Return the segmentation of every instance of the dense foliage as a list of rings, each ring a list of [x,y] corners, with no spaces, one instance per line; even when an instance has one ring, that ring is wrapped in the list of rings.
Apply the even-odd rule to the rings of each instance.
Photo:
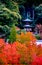
[[[6,33],[7,35],[9,33],[11,28],[13,25],[14,23],[14,25],[17,24],[19,18],[20,20],[21,18],[21,17],[19,13],[19,11],[18,4],[10,0],[9,1],[7,0],[1,0],[0,3],[0,30],[1,28],[0,32],[1,34],[5,34],[0,36],[0,37],[4,37]],[[2,31],[1,32],[1,30],[2,30]],[[3,31],[4,31],[4,32],[3,33]]]
[[[32,41],[32,43],[36,41],[36,39],[32,33],[31,32],[27,32],[25,33],[21,32],[20,36],[19,34],[16,35],[17,39],[17,41],[21,42],[22,43],[26,43]]]
[[[42,65],[42,45],[37,45],[36,43],[36,39],[33,34],[29,32],[23,33],[21,32],[20,34],[16,34],[15,24],[17,24],[18,19],[21,19],[20,12],[19,13],[19,8],[20,4],[23,4],[28,2],[31,3],[30,1],[32,0],[27,0],[29,1],[25,0],[0,0],[0,31],[2,35],[4,31],[4,35],[5,34],[8,32],[10,33],[10,36],[6,35],[10,38],[8,38],[9,40],[9,42],[5,42],[5,40],[1,38],[0,39],[0,65]],[[31,1],[34,2],[33,0]],[[4,36],[3,34],[2,36]],[[36,1],[35,2],[36,4]]]
[[[24,3],[30,4],[31,5],[32,4],[38,5],[38,4],[42,3],[42,0],[12,0],[20,4],[24,4]],[[31,3],[31,4],[30,4]]]
[[[2,3],[0,3],[0,19],[1,19],[1,21],[3,21],[3,24],[6,24],[7,25],[8,24],[9,25],[9,23],[11,24],[12,22],[16,22],[18,18],[21,18],[18,11],[18,8],[15,7],[18,7],[18,5],[17,4],[12,4],[15,5],[11,11],[10,7],[12,7],[10,3],[10,7],[9,8],[5,6]],[[14,9],[15,8],[15,9]],[[14,10],[13,9],[14,9]],[[1,23],[2,23],[2,22]]]
[[[35,5],[37,3],[37,4],[40,4],[40,2],[42,2],[42,1],[36,0],[34,1],[34,0],[31,1],[31,0],[0,0],[0,24],[1,25],[0,28],[5,31],[4,32],[6,34],[7,29],[10,32],[10,28],[13,24],[17,24],[18,23],[18,19],[21,19],[21,16],[22,16],[23,19],[24,19],[24,12],[26,11],[24,9],[25,9],[25,7],[31,6],[30,5]],[[23,27],[23,23],[20,22],[20,20],[19,21],[20,23],[19,24],[20,24],[20,27]],[[23,9],[21,10],[21,14],[20,12],[19,9]],[[36,7],[35,10],[39,10]],[[36,13],[38,15],[38,13]],[[20,16],[20,14],[22,15]],[[6,26],[6,28],[4,26]],[[4,28],[5,28],[5,29]],[[3,32],[3,31],[2,32]],[[7,32],[8,33],[8,32]],[[3,36],[4,36],[4,35]]]
[[[11,29],[11,31],[9,37],[9,42],[13,42],[16,41],[16,36],[17,32],[16,31],[16,27],[13,25]]]
[[[30,38],[31,39],[30,42],[27,42],[27,44],[25,43],[22,44],[20,42],[16,41],[11,44],[10,44],[4,41],[3,39],[0,39],[0,65],[42,65],[42,45],[38,45],[36,44],[36,41],[35,42],[32,42],[32,40],[33,38],[32,39]],[[31,35],[29,35],[31,37]],[[22,37],[24,37],[22,36]],[[35,40],[35,39],[34,39]],[[22,40],[21,40],[22,41]],[[32,42],[32,43],[31,43]]]
[[[23,4],[28,0],[12,0],[18,3],[19,4]]]

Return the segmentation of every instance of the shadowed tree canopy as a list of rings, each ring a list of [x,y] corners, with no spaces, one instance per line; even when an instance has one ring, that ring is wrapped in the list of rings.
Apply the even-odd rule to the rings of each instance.
[[[22,4],[31,5],[35,4],[33,5],[40,5],[38,4],[42,3],[42,0],[0,0],[0,1],[5,3],[9,8],[10,4],[12,5],[13,2],[11,1],[17,2],[15,3]]]
[[[42,3],[42,0],[27,0],[27,2],[25,3],[29,4],[33,4],[37,5],[41,3]]]
[[[21,4],[33,5],[31,4],[39,5],[41,2],[42,4],[42,0],[12,0],[20,4]]]

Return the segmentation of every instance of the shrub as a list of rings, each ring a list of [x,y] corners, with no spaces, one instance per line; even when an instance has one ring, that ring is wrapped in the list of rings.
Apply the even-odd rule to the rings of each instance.
[[[36,41],[36,39],[32,33],[30,32],[23,33],[23,32],[19,35],[18,33],[17,36],[17,41],[18,41],[22,43],[30,42],[31,40],[32,43]]]
[[[19,59],[20,59],[20,54],[18,53],[15,47],[13,47],[13,45],[4,43],[4,47],[2,46],[0,47],[0,63],[1,65],[8,65],[8,64],[18,64],[19,63]],[[3,43],[3,40],[1,40],[0,44]],[[2,44],[3,45],[3,44]]]
[[[15,41],[16,41],[16,29],[14,24],[11,29],[11,31],[9,37],[9,42],[11,42],[11,43]]]
[[[21,43],[20,42],[16,41],[11,44],[11,43],[10,44],[8,43],[7,45],[6,42],[3,39],[0,39],[0,65],[42,65],[42,45],[37,45],[35,41],[36,39],[35,39],[36,38],[31,36],[32,34],[30,35],[30,32],[28,33],[29,34],[29,39],[30,39],[29,42],[27,41],[26,43],[24,39],[24,42]],[[23,39],[23,38],[26,37],[25,40],[27,37],[26,36],[27,36],[27,33],[26,33],[26,36],[22,34],[25,37],[22,38],[22,36],[21,36],[21,39]],[[34,38],[34,39],[31,39],[31,38]],[[32,40],[32,43],[31,43]],[[22,41],[22,40],[21,40]],[[23,43],[23,44],[22,44]]]
[[[37,57],[32,63],[31,65],[42,65],[42,57]]]

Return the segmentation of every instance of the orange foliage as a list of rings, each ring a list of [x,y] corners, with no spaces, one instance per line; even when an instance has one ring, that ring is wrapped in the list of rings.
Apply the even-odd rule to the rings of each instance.
[[[36,40],[36,39],[32,32],[25,32],[27,33],[23,33],[19,34],[21,35],[17,34],[17,41],[22,42],[20,43],[32,42],[32,45]]]
[[[14,45],[12,46],[15,46],[17,50],[21,57],[19,62],[22,64],[25,62],[26,63],[28,63],[28,51],[26,46],[25,45],[18,42],[16,42],[12,44]]]
[[[3,46],[5,42],[4,39],[0,39],[0,47],[2,47]]]
[[[9,65],[12,64],[10,65],[17,64],[19,63],[19,60],[20,56],[15,47],[12,46],[14,45],[4,43],[4,48],[3,46],[1,47],[0,48],[0,65]]]
[[[42,65],[42,45],[37,45],[36,43],[36,39],[32,33],[28,32],[26,34],[22,33],[20,34],[22,35],[17,35],[17,40],[19,41],[16,41],[11,44],[8,43],[7,45],[3,39],[0,39],[0,65],[38,65],[36,64],[41,65]],[[22,45],[22,43],[23,43],[23,44]],[[40,59],[40,60],[39,61],[39,59]]]
[[[38,56],[42,56],[42,45],[40,43],[37,47],[37,54]]]

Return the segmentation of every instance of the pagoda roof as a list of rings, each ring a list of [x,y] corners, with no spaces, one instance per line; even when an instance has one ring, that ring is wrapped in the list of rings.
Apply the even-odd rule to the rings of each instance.
[[[26,19],[22,20],[24,21],[28,21],[27,22],[29,21],[30,22],[34,21],[28,18]]]

